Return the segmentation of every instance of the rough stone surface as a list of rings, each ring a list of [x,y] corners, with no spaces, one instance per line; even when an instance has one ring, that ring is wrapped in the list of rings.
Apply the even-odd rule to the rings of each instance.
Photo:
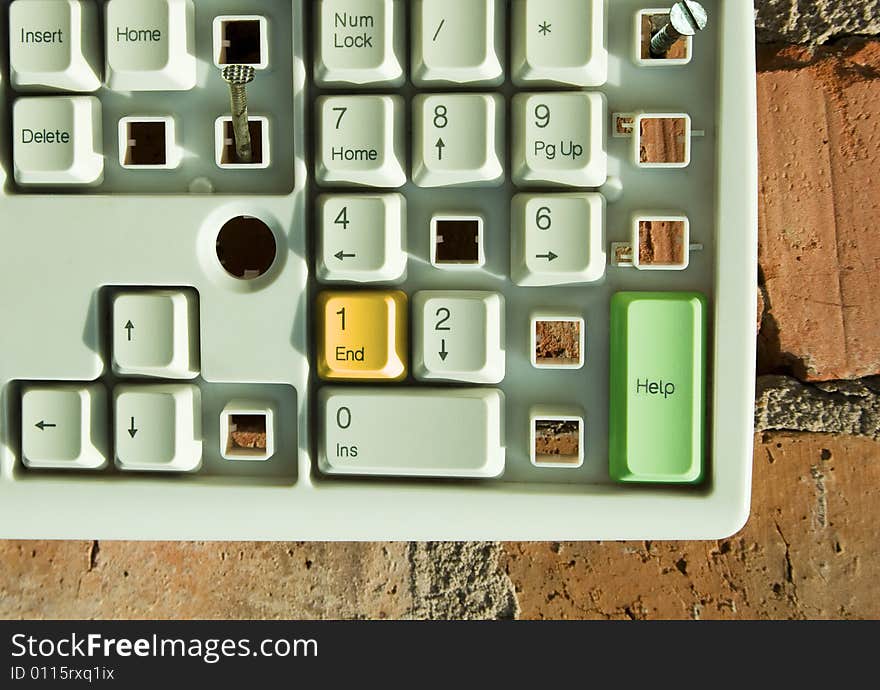
[[[767,373],[788,372],[803,380],[851,379],[880,373],[880,264],[880,183],[880,41],[845,44],[814,59],[805,50],[789,49],[762,54],[758,78],[760,167],[759,258],[764,301],[764,313],[759,341],[759,371]]]
[[[854,35],[880,35],[880,0],[755,0],[757,39],[761,42],[770,43],[775,42],[805,44],[820,44],[840,37]]]
[[[430,542],[411,544],[410,549],[412,568],[413,617],[427,619],[506,619],[518,617],[519,609],[512,584],[499,567],[499,558],[503,553],[500,544],[493,542]]]
[[[840,433],[864,436],[880,440],[880,376],[859,381],[840,381],[812,384],[805,384],[789,377],[767,375],[758,378],[755,414],[755,431],[774,430],[789,430]]]
[[[699,618],[877,618],[880,614],[876,585],[880,572],[880,551],[876,548],[880,515],[880,441],[852,437],[780,432],[755,436],[755,466],[752,515],[744,530],[728,540],[701,542],[509,543],[506,569],[515,584],[522,618],[608,618],[612,619]]]

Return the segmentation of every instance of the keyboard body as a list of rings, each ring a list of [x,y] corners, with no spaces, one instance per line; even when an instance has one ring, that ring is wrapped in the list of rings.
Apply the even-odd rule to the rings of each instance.
[[[13,180],[13,102],[28,95],[10,85],[9,13],[4,9],[0,105],[0,411],[0,537],[17,538],[352,540],[494,539],[701,539],[726,537],[745,524],[750,500],[756,286],[757,172],[753,10],[749,2],[706,0],[710,26],[694,40],[689,64],[645,67],[636,61],[637,13],[651,7],[637,0],[608,0],[601,33],[608,52],[607,81],[595,87],[513,85],[511,78],[514,35],[512,3],[499,2],[504,81],[498,86],[414,86],[410,78],[414,6],[402,2],[403,85],[316,85],[317,3],[279,0],[245,3],[194,0],[195,86],[181,91],[124,91],[102,86],[92,94],[102,105],[104,172],[100,185],[31,187]],[[614,481],[609,472],[612,298],[619,292],[696,292],[704,296],[707,327],[705,459],[702,480],[695,484],[633,484]],[[414,379],[413,326],[402,327],[410,360],[405,380],[374,383],[322,380],[318,370],[319,295],[324,291],[400,290],[408,296],[410,323],[419,291],[472,291],[503,296],[504,379],[491,385]],[[377,476],[331,473],[319,460],[326,426],[341,417],[325,405],[328,391],[363,394],[414,391],[445,393],[472,389],[499,391],[501,472],[498,476]],[[99,386],[111,400],[119,386],[186,383],[199,391],[201,463],[194,472],[122,471],[112,459],[130,424],[107,405],[104,446],[110,462],[99,470],[31,469],[21,461],[30,421],[22,401],[27,389],[73,384]],[[603,94],[608,181],[593,187],[514,182],[514,102],[519,94]],[[605,253],[602,278],[590,283],[518,286],[510,279],[515,195],[601,194],[605,217],[597,249]],[[424,187],[413,183],[414,100],[430,94],[498,94],[501,110],[501,184],[482,187]],[[405,199],[406,277],[368,285],[319,281],[319,211],[322,195],[398,193]],[[405,183],[391,190],[317,182],[322,99],[364,95],[399,96]],[[237,13],[267,18],[269,68],[258,72],[248,91],[251,114],[267,117],[272,162],[262,169],[219,168],[215,158],[215,120],[229,112],[228,91],[211,59],[215,15]],[[198,375],[185,381],[127,376],[110,365],[116,331],[113,313],[118,296],[160,290],[195,296]],[[615,265],[612,244],[630,241],[633,214],[646,211],[687,215],[692,248],[686,270],[650,271]],[[652,171],[633,164],[633,136],[618,136],[616,114],[687,113],[693,131],[687,168]],[[125,116],[173,114],[184,158],[174,171],[129,171],[117,157],[117,122]],[[226,221],[239,215],[263,219],[279,247],[269,272],[253,280],[234,279],[217,261],[217,233]],[[273,412],[273,456],[265,462],[230,462],[223,453],[223,410],[233,401],[258,401]],[[536,314],[582,317],[581,369],[535,368],[531,324]],[[432,264],[432,216],[479,217],[483,223],[481,265],[452,271]],[[533,464],[532,416],[545,408],[552,420],[571,412],[582,421],[579,467]],[[469,420],[455,412],[427,426],[420,407],[403,402],[362,429],[362,443],[379,449],[409,427],[465,442]],[[410,438],[413,457],[430,450]]]

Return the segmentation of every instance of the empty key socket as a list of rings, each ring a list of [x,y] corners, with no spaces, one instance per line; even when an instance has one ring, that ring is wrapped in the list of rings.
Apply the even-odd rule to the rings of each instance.
[[[220,429],[220,454],[225,460],[263,461],[273,457],[275,449],[274,438],[275,434],[274,425],[275,413],[271,405],[254,401],[235,400],[228,403],[221,412]]]
[[[181,152],[176,140],[176,131],[174,118],[170,116],[131,116],[121,118],[119,122],[119,163],[125,169],[173,169],[178,166],[181,158]]]
[[[237,156],[231,116],[220,116],[215,122],[215,160],[218,167],[225,169],[258,169],[267,168],[270,164],[270,149],[269,126],[268,118],[264,116],[249,116],[248,121],[253,153],[253,161],[246,163],[241,162]]]
[[[636,64],[645,67],[665,67],[679,65],[685,65],[690,63],[692,55],[693,37],[689,36],[682,36],[663,57],[655,57],[651,55],[650,45],[652,37],[666,25],[670,19],[669,7],[662,9],[645,9],[636,13],[635,20],[635,35],[634,39]]]
[[[215,17],[213,23],[213,53],[215,66],[220,67],[232,64],[248,65],[260,70],[265,69],[268,65],[268,45],[267,22],[266,17],[255,15],[228,15]]]
[[[431,264],[439,268],[448,269],[468,268],[483,266],[485,262],[483,243],[483,233],[484,221],[480,216],[460,215],[440,215],[432,217],[430,230],[431,252]]]
[[[584,457],[584,416],[582,410],[567,410],[536,407],[530,411],[530,460],[535,467],[553,467],[576,468],[583,465]]]
[[[688,114],[680,113],[643,113],[636,116],[634,123],[634,137],[635,145],[634,152],[636,165],[643,168],[683,168],[689,166],[691,153],[691,120]]]
[[[689,222],[687,217],[682,215],[636,214],[633,221],[632,256],[632,265],[641,270],[684,270],[689,264]]]
[[[569,316],[538,315],[531,318],[531,360],[534,368],[557,369],[578,369],[584,366],[584,348],[585,344],[584,321],[581,317]]]

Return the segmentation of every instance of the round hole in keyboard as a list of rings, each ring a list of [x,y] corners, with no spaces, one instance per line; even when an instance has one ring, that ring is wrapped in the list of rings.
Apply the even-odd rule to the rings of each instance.
[[[255,217],[242,215],[231,218],[221,228],[217,236],[216,245],[217,258],[227,273],[236,278],[244,280],[252,280],[265,274],[275,261],[277,248],[274,234],[267,224]]]

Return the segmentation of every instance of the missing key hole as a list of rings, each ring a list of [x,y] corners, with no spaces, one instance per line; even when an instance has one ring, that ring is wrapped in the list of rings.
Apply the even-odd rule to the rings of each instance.
[[[581,419],[534,419],[534,430],[533,463],[537,466],[564,466],[577,467],[584,461],[581,446]]]
[[[260,277],[268,271],[275,261],[277,249],[275,237],[271,229],[260,219],[248,216],[238,216],[229,220],[222,227],[216,239],[216,255],[223,268],[233,277],[244,280],[250,280]]]
[[[218,164],[222,167],[266,167],[268,160],[264,161],[264,138],[268,138],[264,130],[265,121],[259,117],[248,120],[248,129],[250,133],[253,156],[252,161],[246,163],[239,160],[236,150],[234,136],[234,132],[231,119],[224,119],[222,130],[222,144]]]
[[[214,52],[215,64],[219,66],[239,64],[251,66],[257,69],[267,68],[268,58],[267,21],[265,17],[254,15],[252,16],[223,16],[215,17],[213,30],[214,36]]]
[[[226,405],[221,414],[220,432],[221,454],[224,459],[234,461],[264,461],[269,459],[275,452],[274,407],[264,401],[233,400]]]
[[[451,218],[433,218],[432,223],[432,263],[438,267],[473,266],[483,265],[482,240],[482,219],[475,217],[453,217]]]
[[[169,169],[176,168],[180,160],[180,152],[176,144],[174,121],[171,116],[147,116],[143,117],[124,117],[119,120],[119,162],[122,167],[132,169],[140,168]]]
[[[127,145],[125,159],[125,164],[134,166],[151,165],[163,165],[167,164],[166,147],[166,128],[164,122],[128,122],[127,127]]]
[[[533,327],[532,339],[533,344],[532,359],[533,365],[537,368],[548,368],[561,369],[582,367],[584,362],[584,343],[583,320],[579,318],[555,318],[551,317],[543,318],[538,317],[533,320]]]
[[[637,162],[640,167],[667,168],[677,168],[686,167],[690,161],[690,121],[687,116],[677,115],[660,116],[652,115],[644,115],[637,118]]]
[[[227,452],[241,450],[251,451],[255,450],[259,453],[265,453],[267,445],[267,433],[266,416],[262,414],[231,414],[229,424],[229,433],[227,447]]]

